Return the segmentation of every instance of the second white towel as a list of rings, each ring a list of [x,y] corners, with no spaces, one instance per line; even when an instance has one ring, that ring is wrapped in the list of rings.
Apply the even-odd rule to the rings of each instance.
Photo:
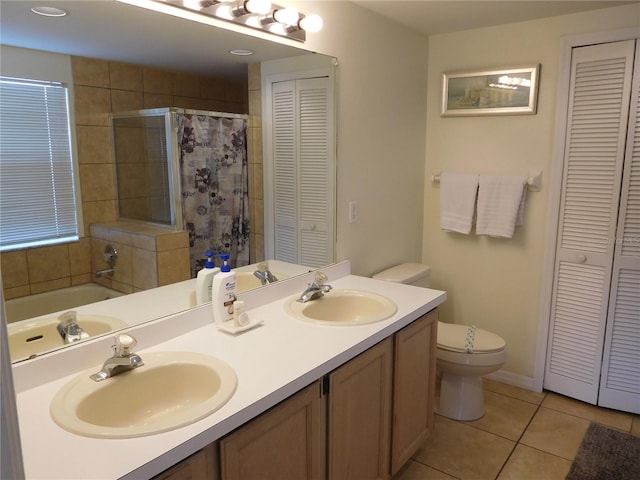
[[[527,178],[514,176],[492,176],[480,175],[479,181],[476,228],[476,234],[512,238],[516,225],[522,225],[526,192]]]

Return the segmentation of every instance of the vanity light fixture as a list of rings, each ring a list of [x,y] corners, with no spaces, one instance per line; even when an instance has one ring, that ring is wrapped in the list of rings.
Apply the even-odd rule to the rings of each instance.
[[[30,9],[33,13],[43,16],[52,17],[63,17],[68,15],[69,13],[68,11],[56,7],[42,6],[37,6]]]
[[[302,42],[306,41],[306,32],[316,32],[322,29],[322,18],[314,14],[306,16],[293,7],[285,8],[272,3],[268,0],[117,0],[127,3],[171,14],[166,8],[159,9],[153,6],[159,4],[170,7],[189,11],[208,18],[226,21],[256,29],[273,34]],[[203,24],[208,22],[203,19]]]

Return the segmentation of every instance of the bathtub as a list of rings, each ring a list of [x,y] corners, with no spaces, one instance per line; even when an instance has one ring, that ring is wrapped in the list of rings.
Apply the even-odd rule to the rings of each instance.
[[[14,322],[47,314],[53,312],[72,309],[80,306],[124,295],[123,293],[93,283],[89,283],[32,295],[8,300],[5,300],[5,307],[8,323]]]

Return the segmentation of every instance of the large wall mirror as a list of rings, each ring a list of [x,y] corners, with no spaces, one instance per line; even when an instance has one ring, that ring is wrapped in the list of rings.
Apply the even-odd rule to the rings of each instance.
[[[84,63],[87,71],[105,64],[118,66],[122,73],[152,70],[159,73],[159,78],[178,78],[187,82],[194,77],[200,79],[200,91],[205,90],[209,78],[213,87],[227,89],[227,104],[214,98],[202,105],[196,97],[207,97],[201,94],[179,97],[185,103],[177,107],[251,115],[251,102],[261,103],[260,99],[252,97],[252,88],[260,93],[261,87],[251,75],[258,65],[276,60],[301,58],[316,55],[304,49],[304,45],[284,44],[159,13],[112,0],[64,1],[49,2],[50,6],[62,9],[68,13],[66,17],[48,18],[32,13],[31,7],[42,6],[42,2],[3,0],[0,21],[2,47],[6,46],[69,55],[73,62]],[[109,208],[108,202],[87,202],[84,212],[85,235],[80,242],[56,247],[39,256],[38,249],[1,253],[5,299],[21,298],[28,304],[47,304],[52,312],[63,311],[52,301],[30,300],[37,289],[32,284],[22,285],[6,280],[11,272],[28,277],[33,262],[42,262],[42,269],[51,271],[58,268],[49,263],[52,256],[63,256],[71,271],[69,277],[73,277],[75,254],[93,257],[91,271],[84,280],[78,275],[72,283],[82,285],[96,283],[95,265],[104,262],[103,270],[108,270],[106,248],[111,240],[134,243],[145,239],[145,226],[137,226],[143,231],[138,234],[119,227],[107,230],[102,226],[110,222],[98,221],[99,227],[93,226],[91,219],[100,217],[92,208]],[[155,288],[138,283],[122,289],[127,293],[135,293],[136,305],[127,307],[140,323],[193,307],[193,286],[182,276],[171,286],[167,280]],[[157,94],[152,105],[153,94],[141,93],[138,102],[133,93],[108,85],[102,88],[110,98],[112,112],[144,108],[176,107],[174,100],[182,94],[174,92],[173,99],[162,99],[162,92]],[[106,115],[94,122],[95,118],[75,131],[78,148],[88,149],[98,158],[105,153],[99,143],[106,129],[111,129],[111,115]],[[97,308],[92,311],[95,330],[93,335],[103,335],[132,324],[129,317],[124,325],[111,315],[113,302],[125,302],[121,296],[105,302],[98,292]],[[83,194],[91,192],[97,194],[92,182],[82,178],[83,173],[99,179],[103,175],[114,175],[112,164],[101,171],[95,168],[100,160],[80,162],[79,170]],[[56,317],[47,317],[54,319],[46,326],[56,339],[56,344],[44,347],[38,354],[60,348]],[[183,293],[187,300],[170,302],[173,306],[170,311],[166,303],[156,301],[177,285],[178,290],[171,290],[172,295]],[[252,248],[258,249],[251,259],[259,261],[265,258],[264,241],[252,239]],[[173,263],[163,274],[168,278],[188,268],[188,255],[184,265]],[[263,190],[262,169],[256,168],[253,179],[255,190]],[[161,238],[167,245],[179,240],[180,232],[170,232]],[[23,331],[24,340],[37,341],[42,332]],[[253,131],[247,134],[248,150],[252,150],[251,142],[262,135]],[[34,317],[24,317],[20,321],[24,326],[33,318],[42,319],[48,316],[39,311]],[[233,56],[229,50],[253,51],[251,56]],[[84,87],[75,87],[75,97],[82,96]],[[133,248],[118,253],[122,256],[131,255]],[[268,192],[261,192],[257,201],[268,197]],[[138,281],[144,283],[145,273],[138,273]],[[287,276],[306,271],[291,269]],[[261,155],[261,145],[254,149],[254,155]],[[30,358],[28,353],[11,360]],[[167,250],[174,261],[177,257],[172,250]],[[48,286],[42,290],[51,290],[52,281],[47,280]],[[77,308],[79,316],[83,314],[85,306]],[[76,97],[76,125],[79,116]],[[256,218],[256,224],[262,224],[263,218]],[[264,205],[255,210],[262,212]],[[156,235],[155,242],[161,244]]]

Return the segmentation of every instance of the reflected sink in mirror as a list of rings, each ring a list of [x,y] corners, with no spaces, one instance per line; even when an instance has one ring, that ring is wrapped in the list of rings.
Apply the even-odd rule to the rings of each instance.
[[[59,322],[57,317],[41,319],[30,322],[30,321],[7,325],[10,356],[12,361],[31,357],[65,345],[64,341],[57,329]],[[91,337],[104,334],[126,327],[127,323],[117,318],[109,316],[86,314],[77,314],[77,324]]]
[[[240,293],[257,288],[263,286],[260,279],[255,276],[252,272],[240,271],[242,272],[236,272],[236,292]],[[284,274],[276,272],[271,273],[276,277],[278,281],[288,278],[288,276]]]
[[[298,319],[313,323],[337,326],[359,325],[373,323],[387,319],[394,315],[397,310],[396,304],[390,299],[384,296],[370,292],[358,290],[340,289],[333,289],[320,298],[303,303],[298,301],[299,294],[287,300],[285,304],[285,311]]]
[[[212,356],[191,352],[152,352],[139,354],[145,364],[135,369],[119,374],[100,382],[93,381],[89,376],[101,369],[99,365],[80,374],[60,389],[53,399],[50,408],[51,418],[62,428],[78,435],[100,438],[130,438],[151,435],[175,429],[196,422],[222,407],[233,395],[237,386],[237,377],[234,370],[226,363]]]

